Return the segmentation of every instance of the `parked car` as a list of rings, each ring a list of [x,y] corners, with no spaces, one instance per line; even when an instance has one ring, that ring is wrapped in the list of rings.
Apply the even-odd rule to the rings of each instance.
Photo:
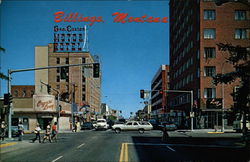
[[[98,119],[96,125],[95,129],[97,130],[104,129],[104,130],[108,129],[108,125],[106,119]]]
[[[159,126],[161,124],[154,119],[151,119],[147,121],[150,122],[153,127],[153,129],[158,130],[162,128]]]
[[[148,131],[153,129],[153,127],[149,122],[141,121],[130,121],[124,124],[116,124],[112,126],[112,128],[116,133],[120,133],[122,131],[139,131],[139,133],[144,133],[144,131]]]
[[[158,126],[161,127],[163,129],[165,127],[168,129],[166,130],[172,131],[177,130],[177,127],[175,123],[171,122],[160,122],[162,123]]]
[[[95,129],[96,127],[97,121],[92,121],[92,124]]]
[[[92,129],[94,128],[92,123],[90,122],[84,122],[81,126],[81,130]]]
[[[19,135],[18,130],[18,126],[11,126],[11,128],[12,136],[15,137]],[[8,127],[6,127],[6,132],[5,136],[8,136]]]

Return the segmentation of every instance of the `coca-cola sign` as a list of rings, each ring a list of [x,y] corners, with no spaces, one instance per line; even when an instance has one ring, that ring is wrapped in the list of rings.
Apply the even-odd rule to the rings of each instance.
[[[33,105],[35,111],[56,111],[55,97],[51,95],[33,95],[33,103],[34,107]]]

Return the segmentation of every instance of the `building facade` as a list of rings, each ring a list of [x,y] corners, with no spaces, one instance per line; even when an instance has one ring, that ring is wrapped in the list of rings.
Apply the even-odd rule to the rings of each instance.
[[[169,110],[167,107],[167,94],[166,90],[170,89],[169,88],[169,66],[167,65],[161,65],[157,72],[153,78],[151,82],[151,98],[150,102],[151,108],[151,118],[160,121],[166,121],[169,114]]]
[[[38,123],[39,123],[41,128],[45,129],[49,122],[51,123],[56,122],[59,120],[59,126],[60,130],[69,130],[70,128],[70,124],[69,120],[71,116],[71,108],[70,104],[60,101],[59,104],[60,104],[62,108],[60,112],[60,118],[58,118],[57,102],[54,95],[38,95],[34,94],[35,90],[35,86],[33,85],[14,85],[11,87],[11,91],[13,95],[13,108],[12,125],[17,127],[18,123],[22,122],[25,131],[33,131]]]
[[[231,95],[240,84],[238,80],[230,84],[218,84],[217,86],[213,84],[213,75],[227,73],[235,70],[232,65],[226,62],[227,57],[229,56],[227,52],[223,52],[219,50],[216,44],[221,43],[230,43],[235,46],[239,45],[243,47],[249,47],[250,32],[249,13],[249,8],[247,5],[235,2],[225,3],[218,7],[213,0],[181,1],[177,0],[171,0],[169,4],[170,6],[170,89],[177,90],[193,90],[193,111],[195,112],[194,123],[195,128],[214,128],[222,125],[222,111],[226,111],[228,117],[234,106],[233,98]],[[170,96],[170,109],[174,112],[179,125],[183,126],[190,127],[191,97],[189,93],[175,93]],[[224,121],[226,126],[232,125],[232,119],[229,117]]]
[[[60,100],[70,103],[74,103],[75,107],[74,111],[77,112],[82,111],[80,110],[86,110],[88,113],[83,116],[84,120],[90,120],[96,114],[100,112],[100,78],[93,78],[92,63],[97,62],[91,54],[87,52],[54,52],[54,47],[52,43],[47,46],[43,47],[36,47],[36,61],[38,66],[55,66],[74,64],[90,64],[90,67],[74,66],[70,67],[58,68],[54,68],[43,71],[43,70],[36,72],[36,81],[37,93],[48,93],[47,87],[44,83],[50,85],[52,90],[49,93],[53,95],[57,96],[58,92],[60,93]],[[41,65],[41,59],[46,61]],[[81,108],[85,107],[84,109]]]

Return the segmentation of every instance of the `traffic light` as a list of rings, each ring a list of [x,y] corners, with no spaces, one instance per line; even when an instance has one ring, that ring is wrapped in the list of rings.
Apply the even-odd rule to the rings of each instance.
[[[159,90],[159,93],[162,94],[163,94],[163,90]]]
[[[68,67],[61,67],[60,72],[60,79],[67,79],[67,74],[69,71]]]
[[[93,77],[95,78],[99,78],[100,72],[100,64],[98,63],[93,63]]]
[[[49,85],[47,85],[47,91],[49,95],[51,91],[51,86]]]
[[[13,98],[11,94],[9,93],[5,94],[4,95],[4,105],[10,105],[10,103],[12,103]]]
[[[140,92],[140,96],[141,98],[145,98],[144,93],[144,89],[141,89]]]

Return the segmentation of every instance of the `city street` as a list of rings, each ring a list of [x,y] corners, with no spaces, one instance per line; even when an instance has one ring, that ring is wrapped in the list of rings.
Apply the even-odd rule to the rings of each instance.
[[[162,133],[156,130],[139,134],[137,131],[133,132],[122,132],[118,135],[111,130],[104,131],[86,130],[78,133],[60,133],[58,139],[58,143],[44,143],[40,144],[37,142],[31,144],[29,139],[33,138],[34,134],[25,134],[24,140],[21,142],[14,141],[15,144],[4,147],[1,146],[1,161],[5,162],[14,161],[95,161],[181,161],[199,160],[208,161],[214,160],[223,161],[248,161],[249,157],[248,153],[242,147],[230,145],[229,142],[234,140],[237,141],[239,134],[234,133],[224,134],[223,137],[228,136],[228,140],[222,139],[217,139],[222,135],[218,134],[212,134],[196,132],[192,138],[188,132],[170,132],[170,137],[169,142],[162,143],[161,140]],[[216,144],[215,141],[220,141],[220,145]],[[197,141],[198,136],[202,137]],[[210,137],[204,137],[205,135]]]

